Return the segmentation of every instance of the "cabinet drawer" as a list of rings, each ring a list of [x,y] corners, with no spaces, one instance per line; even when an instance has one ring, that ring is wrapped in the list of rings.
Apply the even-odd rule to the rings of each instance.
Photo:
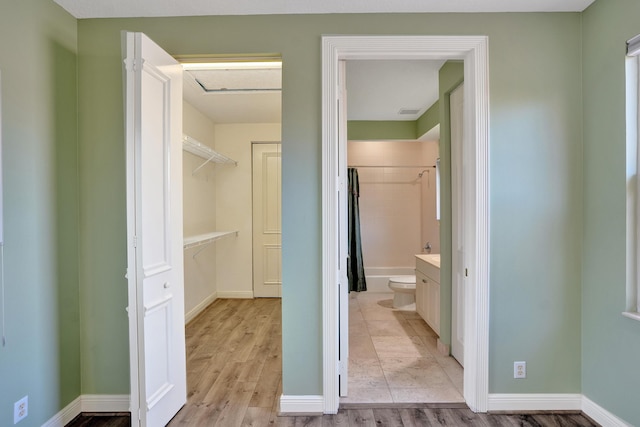
[[[439,283],[440,281],[440,269],[434,265],[416,256],[416,270],[431,279]]]

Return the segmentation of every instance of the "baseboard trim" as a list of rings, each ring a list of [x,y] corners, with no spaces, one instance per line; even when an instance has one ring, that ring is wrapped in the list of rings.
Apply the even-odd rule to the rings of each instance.
[[[280,406],[279,415],[322,415],[324,410],[324,399],[322,395],[311,395],[293,396],[281,395],[280,400]]]
[[[129,395],[81,395],[81,412],[130,412],[130,399]]]
[[[81,395],[73,401],[59,412],[53,417],[43,424],[42,427],[63,427],[71,421],[78,415],[81,413]]]
[[[585,396],[582,396],[582,409],[583,413],[602,426],[613,427],[632,427],[632,425],[619,418],[610,412],[600,406]]]
[[[488,394],[488,412],[505,411],[540,411],[569,410],[582,411],[582,400],[583,396],[580,394]]]
[[[254,297],[253,291],[218,291],[217,293],[217,297],[219,298],[236,299],[253,299]]]
[[[189,323],[192,320],[199,314],[203,311],[219,297],[216,291],[198,304],[185,315],[185,324]]]
[[[64,408],[53,417],[41,426],[44,427],[63,427],[79,415],[84,412],[101,413],[99,412],[114,413],[129,412],[129,395],[81,395]]]

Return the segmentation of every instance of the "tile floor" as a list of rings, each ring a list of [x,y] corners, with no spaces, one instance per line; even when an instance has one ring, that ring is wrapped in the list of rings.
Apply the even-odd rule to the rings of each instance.
[[[415,311],[401,311],[392,308],[393,293],[376,293],[363,292],[350,294],[349,323],[349,395],[341,399],[341,403],[457,403],[464,402],[462,391],[463,370],[456,360],[449,356],[443,356],[437,350],[436,342],[437,336]]]

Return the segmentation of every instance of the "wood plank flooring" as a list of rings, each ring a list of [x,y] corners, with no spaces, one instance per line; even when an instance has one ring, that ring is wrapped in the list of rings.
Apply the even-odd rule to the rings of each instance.
[[[188,402],[168,425],[173,427],[180,426],[262,427],[267,426],[295,427],[302,426],[336,426],[347,427],[374,426],[405,427],[424,426],[541,427],[568,426],[585,427],[598,426],[585,416],[571,413],[514,415],[494,414],[475,414],[467,408],[417,407],[410,408],[388,407],[373,408],[369,407],[342,409],[335,415],[278,417],[278,397],[282,394],[281,375],[281,307],[279,299],[257,299],[253,300],[217,300],[186,327]],[[104,427],[119,427],[131,425],[128,417],[108,417],[88,415],[75,418],[67,427],[99,426]]]

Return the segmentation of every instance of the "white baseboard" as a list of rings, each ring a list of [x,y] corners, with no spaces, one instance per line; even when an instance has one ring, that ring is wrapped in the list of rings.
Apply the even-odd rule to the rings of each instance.
[[[107,413],[122,412],[129,412],[129,395],[81,395],[68,405],[52,418],[42,425],[42,427],[63,427],[80,414],[84,412],[103,412]]]
[[[129,395],[81,395],[81,412],[129,412],[130,404],[130,399]]]
[[[624,421],[600,406],[585,396],[582,396],[582,412],[601,425],[607,427],[631,427],[632,425]]]
[[[41,427],[63,427],[71,421],[78,415],[81,413],[81,395],[73,401],[45,423]]]
[[[280,398],[280,407],[279,414],[284,415],[304,414],[307,415],[319,415],[323,414],[324,408],[324,399],[322,395],[289,396],[283,395]]]
[[[488,394],[488,411],[540,411],[569,410],[582,411],[582,400],[583,396],[580,394]]]
[[[238,299],[253,299],[254,297],[253,291],[218,291],[217,293],[217,297],[219,298]]]
[[[192,320],[212,303],[219,297],[216,291],[198,304],[185,315],[185,324],[189,323]]]

